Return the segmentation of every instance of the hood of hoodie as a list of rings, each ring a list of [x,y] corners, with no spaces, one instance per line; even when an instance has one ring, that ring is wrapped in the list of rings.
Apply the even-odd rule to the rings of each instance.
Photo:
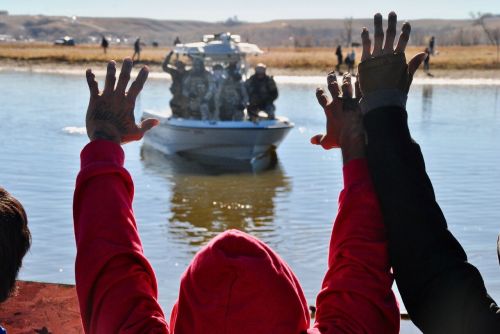
[[[179,298],[172,312],[171,321],[171,329],[173,334],[263,334],[267,333],[280,334],[296,334],[305,333],[310,324],[310,320],[307,303],[298,280],[289,267],[272,249],[258,239],[243,232],[235,230],[229,230],[217,236],[197,254],[183,275],[181,281]]]

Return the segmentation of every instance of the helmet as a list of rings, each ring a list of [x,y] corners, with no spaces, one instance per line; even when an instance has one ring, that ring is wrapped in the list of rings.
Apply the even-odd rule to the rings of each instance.
[[[267,66],[265,64],[261,63],[257,64],[255,68],[255,72],[259,74],[262,74],[266,72]]]

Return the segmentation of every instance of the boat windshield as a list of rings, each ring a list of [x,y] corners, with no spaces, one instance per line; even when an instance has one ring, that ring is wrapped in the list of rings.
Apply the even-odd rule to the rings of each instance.
[[[249,43],[242,43],[240,35],[233,35],[229,33],[220,33],[222,34],[204,35],[202,41],[193,43],[181,44],[176,45],[174,52],[179,55],[186,56],[191,59],[201,59],[207,68],[211,69],[216,63],[226,67],[232,64],[237,64],[241,75],[245,77],[247,73],[248,69],[246,58],[250,55],[261,55],[263,52],[257,45]]]

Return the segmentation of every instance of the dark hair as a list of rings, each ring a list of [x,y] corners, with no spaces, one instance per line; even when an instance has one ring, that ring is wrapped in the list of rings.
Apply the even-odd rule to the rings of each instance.
[[[0,186],[0,303],[6,300],[9,296],[14,288],[17,275],[22,264],[22,260],[24,256],[29,249],[31,244],[31,236],[27,225],[28,223],[26,214],[24,209],[20,202],[12,196],[4,189]]]

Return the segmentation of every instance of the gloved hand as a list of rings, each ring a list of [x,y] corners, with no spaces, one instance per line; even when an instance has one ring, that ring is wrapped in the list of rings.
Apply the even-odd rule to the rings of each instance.
[[[360,86],[363,97],[361,101],[361,108],[364,113],[382,106],[393,105],[405,107],[407,96],[414,74],[427,55],[423,52],[418,54],[407,64],[404,52],[410,36],[411,28],[410,24],[406,22],[403,25],[401,34],[395,49],[394,44],[396,34],[397,16],[393,11],[389,15],[385,43],[383,47],[384,35],[382,23],[382,15],[378,12],[374,17],[375,35],[375,39],[373,51],[371,51],[371,42],[368,31],[365,27],[361,35],[363,46],[363,50],[361,62],[358,67]]]

